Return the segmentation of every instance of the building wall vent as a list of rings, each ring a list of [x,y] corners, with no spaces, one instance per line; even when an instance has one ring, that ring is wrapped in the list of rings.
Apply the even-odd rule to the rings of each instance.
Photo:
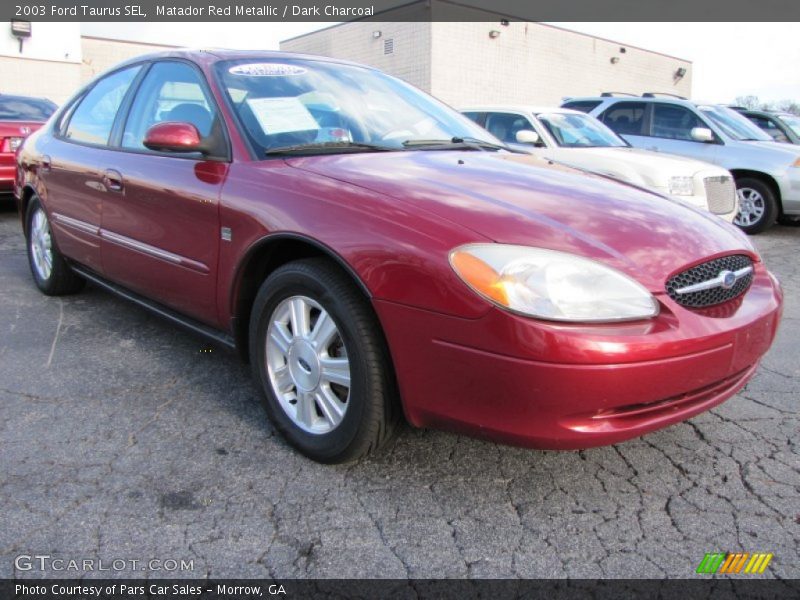
[[[384,40],[384,55],[393,54],[394,49],[394,45],[393,40],[394,39],[390,38]]]

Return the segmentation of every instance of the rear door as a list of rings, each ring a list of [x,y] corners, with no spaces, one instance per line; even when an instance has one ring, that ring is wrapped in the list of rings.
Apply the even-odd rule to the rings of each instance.
[[[179,60],[164,60],[152,64],[139,85],[117,142],[119,151],[107,156],[99,168],[113,173],[119,184],[119,191],[107,195],[103,206],[102,227],[103,267],[108,278],[161,303],[209,324],[217,326],[216,301],[217,262],[220,238],[219,217],[219,195],[227,170],[227,144],[220,115],[208,90],[204,76],[195,65]],[[223,143],[212,159],[198,153],[171,154],[149,150],[143,144],[146,132],[152,125],[165,121],[188,122],[196,126],[202,138],[212,136]]]
[[[65,255],[98,272],[102,272],[99,235],[103,202],[110,192],[103,166],[114,152],[110,150],[108,144],[118,113],[142,66],[134,65],[114,72],[97,81],[73,106],[59,124],[55,133],[41,148],[43,155],[39,170],[46,192],[45,205],[50,214],[50,220],[59,249]]]
[[[653,143],[648,134],[649,130],[649,103],[638,101],[620,101],[612,104],[602,113],[598,117],[603,123],[635,147],[652,149]]]

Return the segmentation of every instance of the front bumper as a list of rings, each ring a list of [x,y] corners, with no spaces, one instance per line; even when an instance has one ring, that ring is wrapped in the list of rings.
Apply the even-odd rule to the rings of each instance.
[[[777,179],[780,190],[783,211],[785,214],[800,215],[800,167],[790,167],[787,171],[785,175]]]
[[[406,417],[415,426],[443,428],[520,446],[559,449],[573,449],[616,443],[683,420],[716,406],[737,392],[749,379],[774,339],[781,313],[782,294],[776,281],[759,265],[752,287],[739,299],[703,314],[677,306],[666,296],[660,298],[662,313],[649,322],[595,326],[559,325],[516,316],[494,308],[478,320],[459,319],[375,299],[374,303],[385,330],[395,365]]]

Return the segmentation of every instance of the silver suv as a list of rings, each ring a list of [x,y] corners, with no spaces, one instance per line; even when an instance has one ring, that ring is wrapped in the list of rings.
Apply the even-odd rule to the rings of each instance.
[[[734,221],[746,232],[752,234],[764,231],[778,218],[789,219],[800,216],[800,148],[774,142],[771,137],[737,112],[723,105],[698,103],[681,98],[648,93],[641,96],[608,94],[597,97],[571,98],[561,105],[565,108],[580,110],[596,117],[635,147],[685,156],[716,164],[730,171],[736,180],[740,209]]]

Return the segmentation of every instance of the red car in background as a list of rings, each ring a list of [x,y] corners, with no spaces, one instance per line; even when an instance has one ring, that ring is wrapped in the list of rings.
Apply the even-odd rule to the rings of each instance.
[[[0,94],[0,197],[5,194],[11,194],[13,190],[16,169],[15,152],[27,136],[41,127],[54,112],[57,108],[56,104],[46,99],[12,95]]]
[[[542,448],[577,448],[614,443],[687,419],[728,399],[750,379],[776,334],[783,294],[744,233],[719,219],[647,191],[513,152],[463,116],[416,89],[376,70],[336,60],[280,53],[216,51],[160,53],[126,62],[89,84],[23,146],[19,154],[18,200],[34,282],[47,295],[77,292],[87,279],[247,355],[271,420],[294,446],[318,462],[340,462],[361,457],[386,441],[403,412],[412,425],[442,427],[505,442]]]

